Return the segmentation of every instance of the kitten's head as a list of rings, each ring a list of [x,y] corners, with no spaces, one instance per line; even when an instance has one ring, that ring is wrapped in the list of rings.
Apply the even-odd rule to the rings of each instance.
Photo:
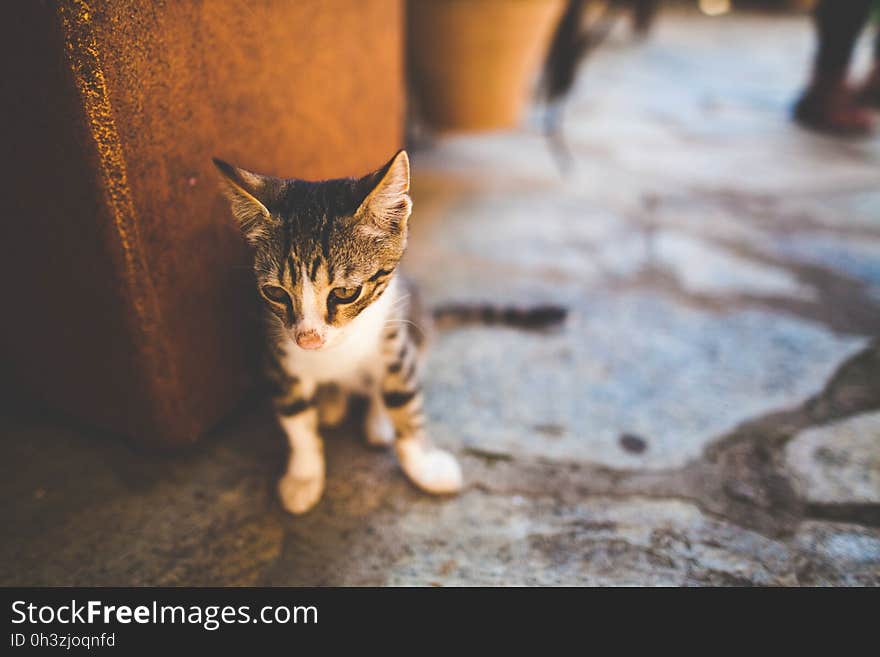
[[[216,159],[232,209],[246,239],[254,248],[254,267],[259,292],[267,307],[278,320],[278,328],[288,332],[301,349],[320,349],[335,346],[354,330],[357,320],[384,292],[405,249],[411,202],[409,196],[409,164],[406,152],[401,149],[386,165],[359,179],[339,179],[317,182],[269,177],[243,170]]]

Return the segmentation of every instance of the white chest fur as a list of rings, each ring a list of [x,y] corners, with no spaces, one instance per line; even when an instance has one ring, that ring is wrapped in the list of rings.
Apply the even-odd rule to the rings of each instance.
[[[398,291],[397,279],[393,279],[381,298],[365,310],[343,329],[344,333],[337,344],[322,350],[308,351],[300,349],[290,338],[285,346],[286,357],[285,366],[292,374],[320,383],[332,382],[356,389],[363,388],[365,379],[370,378],[374,380],[382,371],[381,350],[382,334]]]

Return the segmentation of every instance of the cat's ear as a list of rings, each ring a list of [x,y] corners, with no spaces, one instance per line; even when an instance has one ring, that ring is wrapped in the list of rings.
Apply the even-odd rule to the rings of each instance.
[[[232,213],[238,222],[245,237],[249,242],[254,243],[263,235],[266,228],[273,220],[266,206],[273,190],[274,179],[244,170],[229,164],[214,157],[213,162],[220,172],[224,192],[230,202]]]
[[[388,163],[369,177],[376,182],[356,212],[355,217],[362,227],[372,232],[395,235],[404,232],[413,205],[408,194],[410,185],[410,170],[408,157],[405,150],[399,150]]]

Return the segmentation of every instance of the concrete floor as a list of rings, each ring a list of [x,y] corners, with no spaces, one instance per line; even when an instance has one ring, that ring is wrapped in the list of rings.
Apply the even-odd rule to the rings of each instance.
[[[318,509],[301,519],[286,516],[272,491],[285,454],[283,439],[264,402],[239,415],[197,450],[174,459],[144,455],[50,419],[4,418],[2,446],[0,584],[92,585],[775,584],[880,585],[880,344],[873,340],[880,328],[880,140],[841,141],[806,133],[787,122],[788,107],[806,73],[812,42],[807,18],[738,16],[719,19],[665,14],[649,42],[633,43],[622,33],[590,61],[567,113],[566,128],[576,166],[563,178],[537,130],[443,140],[414,155],[415,208],[408,268],[431,302],[560,303],[570,310],[564,327],[543,334],[487,325],[460,327],[439,332],[428,368],[427,404],[435,439],[460,455],[468,482],[461,497],[443,500],[424,497],[407,484],[390,454],[366,450],[354,423],[328,437],[328,488]]]

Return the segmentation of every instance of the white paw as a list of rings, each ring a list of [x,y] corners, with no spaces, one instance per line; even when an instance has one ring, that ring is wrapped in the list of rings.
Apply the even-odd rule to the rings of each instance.
[[[370,404],[367,414],[365,424],[365,431],[368,445],[375,447],[387,447],[394,441],[395,435],[395,430],[388,412],[379,404],[374,402]]]
[[[455,493],[461,490],[463,482],[462,471],[455,457],[450,453],[432,446],[428,443],[411,440],[398,441],[397,451],[403,470],[414,484],[426,492],[434,494],[448,494]]]
[[[303,478],[288,474],[281,478],[278,483],[278,491],[282,504],[287,511],[295,515],[303,514],[312,509],[320,499],[324,489],[324,475],[323,473],[311,477]]]

